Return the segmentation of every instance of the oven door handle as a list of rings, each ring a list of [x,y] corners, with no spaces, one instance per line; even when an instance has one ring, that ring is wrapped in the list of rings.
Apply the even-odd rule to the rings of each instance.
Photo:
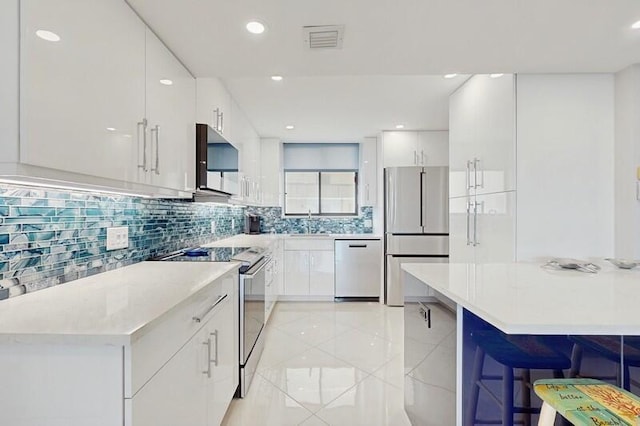
[[[252,273],[250,274],[244,274],[243,276],[245,280],[248,279],[252,279],[258,274],[270,263],[271,259],[270,257],[265,257],[263,262],[260,264],[259,268]]]
[[[214,303],[201,314],[193,317],[193,321],[197,323],[200,323],[208,313],[209,313],[218,305],[229,295],[225,294],[218,297]]]

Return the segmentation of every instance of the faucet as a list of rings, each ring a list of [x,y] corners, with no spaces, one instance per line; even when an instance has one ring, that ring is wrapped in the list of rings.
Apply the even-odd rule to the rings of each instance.
[[[307,234],[310,234],[311,232],[311,211],[309,208],[307,218]]]

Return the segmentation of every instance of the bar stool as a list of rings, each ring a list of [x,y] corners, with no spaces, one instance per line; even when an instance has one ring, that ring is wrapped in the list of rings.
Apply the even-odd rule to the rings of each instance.
[[[569,340],[574,343],[571,356],[572,366],[569,373],[569,377],[573,378],[580,377],[580,371],[582,366],[583,352],[586,349],[617,365],[621,365],[621,341],[619,336],[569,336]],[[622,364],[622,369],[618,368],[615,376],[595,376],[589,373],[589,377],[604,380],[612,381],[617,385],[628,391],[632,383],[636,386],[640,386],[640,383],[631,380],[630,375],[630,367],[640,367],[640,338],[636,337],[624,337],[624,361]]]
[[[534,391],[544,401],[537,426],[553,426],[555,421],[556,413],[560,413],[567,420],[576,425],[636,425],[640,416],[640,398],[624,390],[602,381],[593,379],[546,379],[536,381],[534,385]]]
[[[517,423],[530,424],[530,414],[538,413],[539,409],[531,408],[531,393],[530,370],[551,370],[556,378],[565,377],[562,370],[571,368],[571,362],[566,356],[548,346],[541,337],[522,335],[506,335],[498,331],[475,331],[472,336],[476,346],[472,375],[472,388],[469,403],[466,409],[464,426],[471,426],[477,424],[501,424],[505,426],[514,424],[513,414],[526,414],[525,419]],[[485,391],[501,410],[501,420],[476,419],[480,390]],[[489,356],[502,366],[502,376],[484,374],[485,356]],[[523,406],[514,406],[514,380],[521,381],[522,388]],[[502,393],[501,398],[495,395],[484,381],[502,380]],[[521,376],[514,376],[515,369],[523,370]]]

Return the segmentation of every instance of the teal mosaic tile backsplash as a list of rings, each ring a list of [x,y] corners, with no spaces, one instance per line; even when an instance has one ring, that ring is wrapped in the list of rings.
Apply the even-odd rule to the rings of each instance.
[[[241,233],[243,229],[244,207],[192,203],[181,200],[159,200],[116,195],[0,185],[0,300],[49,287],[80,278],[142,261],[159,254]],[[127,226],[129,231],[129,248],[106,252],[106,227]],[[214,219],[216,223],[216,234],[211,234],[211,223]],[[232,218],[236,222],[232,229]]]
[[[310,220],[305,217],[282,217],[282,207],[247,207],[247,212],[259,215],[262,217],[260,229],[261,233],[268,233],[272,232],[280,234],[305,233],[309,229],[311,233],[356,234],[372,233],[373,207],[366,206],[360,208],[360,215],[356,217],[312,217]]]

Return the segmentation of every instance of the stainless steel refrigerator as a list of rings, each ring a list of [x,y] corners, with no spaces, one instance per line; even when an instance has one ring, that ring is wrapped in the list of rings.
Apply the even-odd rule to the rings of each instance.
[[[449,167],[391,167],[384,169],[385,207],[385,301],[388,306],[403,306],[405,299],[402,277],[401,264],[407,262],[420,263],[427,262],[448,263],[449,245],[449,236],[448,185]]]

